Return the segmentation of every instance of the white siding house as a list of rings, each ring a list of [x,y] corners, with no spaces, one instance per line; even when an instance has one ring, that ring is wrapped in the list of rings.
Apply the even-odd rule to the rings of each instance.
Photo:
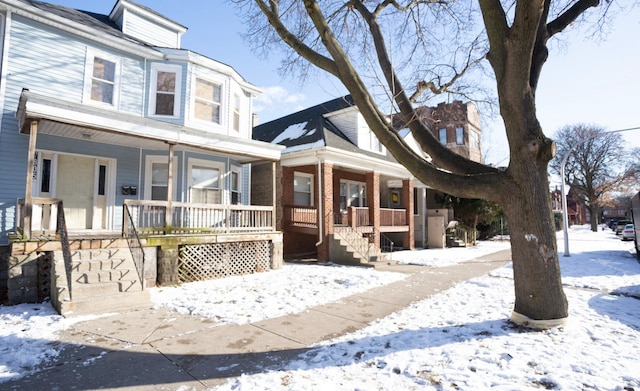
[[[67,234],[116,237],[129,234],[133,227],[149,235],[181,235],[183,247],[191,234],[237,233],[236,240],[257,241],[256,233],[264,232],[271,248],[278,248],[273,221],[273,204],[252,206],[250,192],[251,164],[255,162],[275,164],[283,147],[251,139],[252,100],[261,92],[229,66],[182,48],[181,39],[187,28],[150,9],[128,0],[117,0],[111,12],[101,15],[36,1],[0,0],[0,106],[0,255],[8,253],[30,256],[29,241],[46,240],[61,236],[57,206],[63,205]],[[158,283],[176,283],[174,274],[167,276],[163,270],[163,261],[171,263],[184,248],[173,242],[174,249],[158,238]],[[199,238],[200,243],[217,242],[221,240]],[[3,289],[2,274],[0,269],[0,302]]]

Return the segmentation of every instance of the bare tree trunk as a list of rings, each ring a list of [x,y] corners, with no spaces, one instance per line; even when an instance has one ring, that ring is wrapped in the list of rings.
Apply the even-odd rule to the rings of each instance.
[[[504,209],[509,225],[514,275],[515,303],[512,318],[516,323],[537,328],[554,327],[563,324],[568,315],[568,303],[562,287],[556,237],[553,228],[553,219],[547,193],[548,181],[545,176],[539,176],[537,181],[529,181],[522,194],[512,194]],[[534,322],[534,320],[545,320],[542,322]]]
[[[598,231],[598,226],[597,228],[598,222],[598,216],[600,211],[598,206],[593,206],[588,208],[588,209],[590,213],[590,221],[591,231],[596,232]]]

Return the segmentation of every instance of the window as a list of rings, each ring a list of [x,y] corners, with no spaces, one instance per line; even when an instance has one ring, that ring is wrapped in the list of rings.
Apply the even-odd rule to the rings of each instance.
[[[231,189],[231,203],[234,204],[239,204],[243,201],[242,200],[240,189],[240,175],[237,171],[232,171],[231,174],[231,181],[230,185]]]
[[[366,198],[366,187],[364,183],[358,182],[344,181],[340,181],[340,209],[345,210],[349,207],[367,207]]]
[[[240,130],[241,106],[241,101],[240,96],[236,94],[235,96],[234,94],[234,102],[233,123],[233,130],[237,132],[241,131]]]
[[[120,73],[120,59],[116,57],[101,53],[92,53],[91,51],[87,53],[87,61],[85,67],[85,71],[86,77],[84,91],[84,101],[113,106],[117,105],[118,92]]]
[[[201,120],[220,124],[221,100],[221,85],[200,78],[196,78],[195,118]]]
[[[439,140],[441,144],[447,144],[447,133],[446,128],[442,128],[438,130],[439,134]]]
[[[220,169],[212,167],[196,165],[192,165],[190,168],[190,181],[189,196],[190,202],[196,203],[219,204],[221,203],[220,181]]]
[[[151,115],[178,117],[179,113],[180,102],[181,68],[178,66],[152,64],[151,86],[152,90],[150,94],[150,111]]]
[[[308,174],[296,173],[294,175],[294,205],[301,206],[313,206],[313,176]]]
[[[50,193],[51,175],[51,166],[52,160],[44,158],[42,160],[42,173],[40,193]]]
[[[105,191],[106,189],[106,174],[107,166],[102,164],[100,164],[98,170],[98,195],[103,196],[107,193]]]
[[[464,129],[461,127],[456,127],[456,144],[459,145],[463,145],[465,144],[464,139]]]
[[[163,163],[153,162],[151,169],[151,200],[167,200],[168,192],[168,163]]]

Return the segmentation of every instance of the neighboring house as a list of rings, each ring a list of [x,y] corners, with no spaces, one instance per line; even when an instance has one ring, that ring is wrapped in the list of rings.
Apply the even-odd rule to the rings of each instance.
[[[279,201],[277,217],[279,229],[283,231],[285,256],[292,257],[313,254],[321,261],[330,261],[351,264],[361,264],[380,259],[380,247],[389,247],[392,241],[395,248],[414,249],[414,191],[412,175],[391,157],[369,128],[350,96],[345,96],[254,127],[253,139],[285,146],[280,162],[279,179],[276,196]],[[271,168],[267,165],[254,166],[254,179],[261,177],[258,173],[262,167],[268,174]],[[258,196],[258,189],[263,187],[259,180],[253,180],[254,197]],[[260,200],[264,203],[272,202],[268,191]]]
[[[261,91],[245,80],[231,67],[180,47],[186,27],[130,0],[118,0],[107,16],[30,0],[0,0],[0,103],[2,110],[0,137],[0,301],[12,303],[32,301],[49,293],[58,310],[81,312],[80,294],[88,289],[82,283],[108,280],[120,286],[119,291],[155,284],[171,284],[224,275],[261,271],[281,265],[282,235],[275,229],[275,203],[260,204],[251,199],[251,163],[260,162],[272,169],[265,179],[275,181],[275,168],[283,147],[251,139],[253,98]],[[127,272],[108,270],[95,274],[83,271],[76,258],[110,263],[98,258],[100,252],[111,258],[116,253],[136,263],[137,277],[126,283],[113,277]],[[47,277],[47,263],[53,267],[51,280]]]
[[[440,103],[435,107],[422,106],[416,110],[422,122],[443,145],[460,155],[478,162],[482,162],[481,141],[482,136],[481,119],[477,108],[473,102],[463,102],[456,100],[450,103]],[[441,248],[454,245],[465,245],[461,242],[472,242],[471,238],[458,228],[454,230],[454,210],[445,208],[439,200],[444,193],[416,181],[415,186],[415,234],[416,246],[427,248]],[[407,125],[398,120],[397,116],[392,116],[393,123],[408,144],[416,151],[424,155],[428,159],[408,130]],[[454,238],[455,234],[462,238]],[[466,240],[458,241],[466,236]]]

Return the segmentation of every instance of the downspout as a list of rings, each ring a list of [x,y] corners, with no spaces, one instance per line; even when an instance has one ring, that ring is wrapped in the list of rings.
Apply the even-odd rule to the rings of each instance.
[[[318,198],[318,231],[319,241],[315,245],[316,247],[320,246],[323,242],[323,227],[324,223],[323,216],[323,198],[322,175],[322,169],[321,160],[317,157],[317,150],[315,153],[317,161],[318,193],[319,197]]]

